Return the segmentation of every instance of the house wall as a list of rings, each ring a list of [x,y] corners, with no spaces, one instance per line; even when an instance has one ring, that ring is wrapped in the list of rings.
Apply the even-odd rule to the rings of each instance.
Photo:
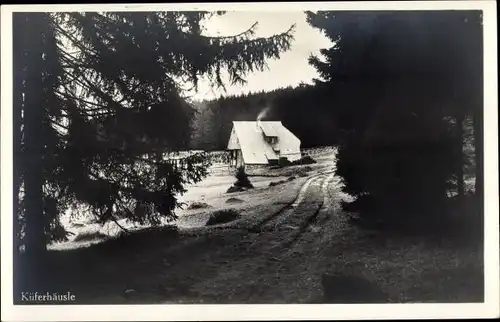
[[[241,150],[229,150],[230,154],[230,159],[229,163],[231,167],[233,167],[237,168],[245,165],[242,152]]]
[[[249,165],[245,165],[245,172],[250,175],[259,175],[267,173],[269,166],[267,165],[259,165],[251,164]]]
[[[232,129],[228,143],[227,149],[232,150],[234,150],[241,149],[234,127]]]

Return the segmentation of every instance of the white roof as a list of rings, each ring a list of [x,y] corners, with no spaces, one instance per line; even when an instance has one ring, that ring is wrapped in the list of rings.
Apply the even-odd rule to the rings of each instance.
[[[230,139],[228,145],[228,149],[232,150],[237,149],[241,149],[245,164],[266,164],[271,160],[277,160],[279,157],[274,150],[272,145],[265,141],[264,134],[267,136],[277,137],[278,141],[275,147],[284,155],[300,154],[300,140],[279,121],[234,121]]]
[[[257,122],[266,136],[271,137],[277,137],[279,136],[280,128],[283,127],[282,123],[280,122],[265,122],[259,121]]]

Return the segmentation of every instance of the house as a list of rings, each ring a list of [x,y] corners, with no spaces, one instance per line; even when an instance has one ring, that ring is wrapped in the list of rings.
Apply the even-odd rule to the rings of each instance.
[[[280,158],[286,158],[290,161],[300,160],[301,156],[301,141],[279,121],[234,121],[227,148],[230,152],[230,165],[236,167],[251,165],[268,165],[277,164]]]

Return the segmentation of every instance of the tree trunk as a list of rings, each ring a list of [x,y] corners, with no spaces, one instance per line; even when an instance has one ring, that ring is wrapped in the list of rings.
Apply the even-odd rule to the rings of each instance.
[[[26,233],[25,237],[26,255],[38,263],[46,250],[46,244],[44,228],[43,207],[43,173],[42,169],[43,137],[43,126],[42,121],[44,116],[43,87],[43,76],[40,68],[44,62],[42,57],[43,51],[41,30],[44,30],[43,26],[44,20],[43,13],[28,13],[26,26],[28,38],[31,42],[27,51],[26,58],[27,64],[25,84],[24,133],[25,150],[23,154],[23,162],[26,166],[24,176],[24,183],[25,193],[24,197],[25,207],[25,223]]]
[[[13,71],[14,80],[13,87],[14,91],[13,98],[13,272],[20,272],[19,261],[19,254],[21,242],[21,228],[19,202],[19,195],[21,184],[22,162],[21,155],[21,139],[22,141],[21,131],[23,100],[22,94],[24,90],[23,80],[25,76],[24,71],[25,64],[23,48],[25,37],[22,37],[23,27],[25,26],[24,15],[18,13],[13,15]],[[14,293],[18,294],[22,289],[19,283],[18,274],[14,275],[13,285]]]

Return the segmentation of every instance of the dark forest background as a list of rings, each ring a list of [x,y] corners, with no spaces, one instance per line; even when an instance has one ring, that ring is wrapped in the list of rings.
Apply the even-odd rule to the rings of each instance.
[[[336,143],[334,127],[330,119],[325,117],[325,107],[323,102],[315,96],[315,86],[306,84],[267,91],[237,95],[225,96],[215,99],[193,103],[196,111],[193,120],[193,133],[190,147],[194,149],[200,149],[209,151],[226,149],[230,132],[232,127],[232,121],[255,121],[260,112],[265,112],[263,120],[274,121],[280,121],[297,136],[301,139],[303,148],[331,145]]]

